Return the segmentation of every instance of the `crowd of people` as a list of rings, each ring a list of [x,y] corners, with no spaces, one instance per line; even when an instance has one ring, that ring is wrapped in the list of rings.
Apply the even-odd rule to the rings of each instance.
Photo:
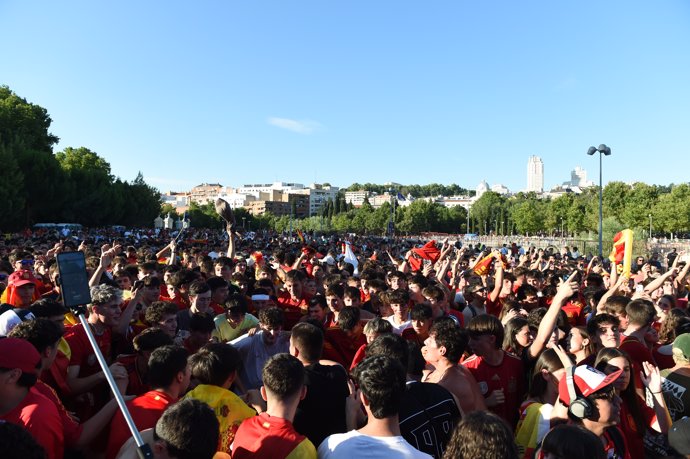
[[[260,231],[246,238],[230,229],[226,232],[198,231],[176,235],[160,232],[89,230],[69,235],[44,230],[13,235],[0,242],[0,440],[5,458],[136,458],[138,448],[105,377],[110,372],[135,424],[156,458],[480,458],[566,458],[570,459],[690,457],[690,351],[690,316],[687,311],[690,258],[681,251],[663,265],[654,254],[635,254],[629,273],[621,264],[579,252],[575,246],[546,250],[507,244],[495,247],[348,235],[288,237]],[[65,308],[57,258],[64,252],[84,253],[91,299],[82,312]],[[90,330],[109,367],[101,368],[84,326]]]

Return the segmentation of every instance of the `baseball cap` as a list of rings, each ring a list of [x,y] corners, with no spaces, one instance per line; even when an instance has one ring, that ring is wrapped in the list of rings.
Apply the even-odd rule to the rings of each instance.
[[[37,368],[41,360],[39,353],[33,345],[27,341],[22,339],[12,337],[0,339],[0,368],[13,369],[18,368],[24,373],[36,375],[38,372]]]
[[[8,279],[8,285],[16,287],[20,287],[27,284],[36,284],[36,279],[30,271],[26,270],[18,270],[11,274]]]
[[[686,360],[690,360],[690,333],[684,333],[678,336],[677,336],[672,345],[673,353],[680,352]]]
[[[621,374],[623,370],[618,370],[608,375],[587,365],[584,365],[576,367],[573,379],[577,394],[583,397],[586,397],[605,388],[615,382]],[[570,397],[566,375],[559,382],[559,399],[566,405],[570,405]]]
[[[684,416],[683,418],[673,423],[668,433],[668,441],[670,446],[677,452],[684,455],[690,455],[690,418]]]
[[[8,335],[12,329],[25,320],[33,320],[36,318],[29,309],[11,309],[0,314],[0,337],[4,337]]]

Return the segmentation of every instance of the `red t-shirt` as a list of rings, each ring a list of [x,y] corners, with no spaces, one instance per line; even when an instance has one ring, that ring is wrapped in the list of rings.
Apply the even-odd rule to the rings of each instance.
[[[497,317],[499,316],[502,310],[503,306],[503,299],[500,297],[497,298],[496,301],[491,301],[489,297],[487,296],[485,303],[487,314]]]
[[[632,371],[635,383],[635,387],[641,389],[644,387],[639,374],[644,370],[642,365],[645,361],[655,365],[656,363],[649,348],[635,338],[626,336],[621,336],[621,344],[619,347],[620,350],[626,352],[630,357],[632,367]]]
[[[146,383],[144,378],[137,369],[136,362],[137,354],[129,354],[127,355],[122,355],[117,357],[117,362],[122,364],[128,372],[128,378],[129,380],[126,391],[126,395],[130,395],[139,396],[151,390],[150,386]]]
[[[486,398],[495,390],[503,389],[506,402],[489,408],[489,410],[502,417],[514,431],[518,418],[520,405],[525,395],[524,372],[522,359],[503,351],[503,361],[497,366],[490,365],[481,357],[474,355],[465,360],[462,364],[471,372],[478,384],[481,394]]]
[[[78,377],[83,378],[98,373],[101,369],[91,345],[81,324],[78,324],[66,331],[65,339],[71,348],[71,355],[69,366],[80,366]],[[67,405],[75,411],[82,422],[86,421],[106,403],[110,394],[106,381],[89,390],[90,396],[81,395],[73,399],[73,404]],[[111,352],[112,341],[110,329],[106,328],[103,334],[94,336],[101,352],[108,363]]]
[[[367,344],[363,344],[357,351],[354,356],[351,365],[349,369],[351,371],[363,360],[364,360],[366,356],[366,352]]]
[[[618,426],[625,438],[631,459],[645,459],[645,451],[643,439],[645,432],[640,432],[637,427],[628,407],[624,401],[621,405],[620,416],[620,423]],[[650,427],[656,420],[656,416],[654,410],[646,405],[645,401],[641,398],[637,396],[637,403],[643,415],[645,423],[645,427]]]
[[[35,390],[55,404],[62,423],[63,428],[64,444],[68,446],[75,446],[79,439],[84,428],[69,415],[58,395],[49,385],[39,380],[34,387]]]
[[[290,292],[285,291],[280,294],[277,299],[277,303],[280,308],[283,309],[285,318],[284,327],[286,330],[290,330],[294,325],[298,323],[301,317],[308,312],[308,305],[311,298],[310,296],[303,294],[302,297],[296,300],[291,298]]]
[[[315,448],[307,438],[296,431],[291,422],[285,419],[271,416],[265,413],[244,420],[237,430],[232,447],[232,459],[266,458],[283,459],[294,453],[294,457],[316,457]]]
[[[70,359],[58,349],[54,363],[47,369],[42,372],[40,379],[57,391],[60,396],[65,397],[70,395],[71,391],[66,381],[67,375],[67,369],[70,363]]]
[[[323,358],[336,361],[346,368],[350,368],[356,353],[362,345],[366,344],[366,338],[364,334],[360,334],[357,338],[353,338],[347,335],[343,330],[338,327],[331,327],[326,330],[324,336]]]
[[[402,331],[401,337],[408,341],[411,341],[419,345],[420,347],[424,345],[424,341],[420,337],[413,328],[408,328]]]
[[[21,402],[13,409],[4,415],[0,415],[0,419],[20,426],[24,427],[45,450],[49,459],[62,459],[64,454],[64,441],[63,424],[55,404],[47,398],[39,393],[35,388],[31,388]]]
[[[132,418],[139,431],[155,427],[155,424],[169,405],[178,400],[163,392],[153,390],[146,393],[126,403]],[[121,411],[118,410],[112,420],[106,453],[106,459],[114,459],[122,446],[132,435],[122,415]]]

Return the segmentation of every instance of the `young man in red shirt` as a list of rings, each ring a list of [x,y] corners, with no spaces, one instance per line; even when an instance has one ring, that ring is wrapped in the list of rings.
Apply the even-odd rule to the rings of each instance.
[[[338,362],[346,368],[350,368],[355,355],[360,347],[366,343],[366,338],[363,333],[363,326],[360,320],[360,309],[353,307],[345,307],[340,312],[336,326],[327,328],[325,332],[324,353],[323,351],[324,358]]]
[[[626,308],[626,312],[629,322],[621,338],[620,350],[625,352],[629,355],[632,366],[632,372],[635,384],[635,388],[640,396],[644,397],[643,386],[640,375],[643,370],[643,363],[646,362],[656,364],[653,356],[649,348],[645,342],[645,336],[652,327],[656,317],[656,311],[653,304],[650,301],[642,299],[636,299],[627,304]]]
[[[285,329],[290,330],[294,324],[298,322],[301,316],[307,313],[308,304],[311,297],[303,292],[303,283],[305,276],[300,270],[291,270],[286,275],[284,286],[284,290],[278,297],[278,306],[284,311],[285,317]]]
[[[316,449],[309,439],[297,432],[292,424],[299,402],[305,397],[307,389],[304,385],[305,373],[303,364],[296,358],[288,354],[277,354],[267,361],[263,370],[263,385],[260,390],[262,398],[268,403],[266,411],[243,421],[236,433],[232,447],[232,459],[254,458],[279,459],[293,458],[317,459]]]
[[[136,336],[133,341],[134,354],[122,355],[118,356],[117,362],[124,366],[128,374],[128,384],[125,394],[130,395],[138,396],[142,395],[150,390],[150,386],[148,382],[148,361],[153,351],[160,347],[173,344],[172,338],[158,327],[151,327],[146,329]]]
[[[55,404],[62,423],[65,448],[80,449],[90,444],[96,437],[108,425],[118,407],[112,398],[98,413],[81,425],[70,416],[56,392],[49,386],[39,379],[32,388]],[[10,337],[26,340],[38,351],[41,358],[41,373],[53,365],[62,334],[62,328],[56,323],[44,318],[40,318],[33,320],[27,320],[17,325],[10,333]]]
[[[73,395],[89,394],[91,396],[75,398],[72,408],[77,411],[77,415],[82,421],[86,420],[103,406],[109,398],[110,391],[93,349],[81,324],[77,324],[69,329],[65,336],[71,351],[70,361],[67,371],[67,383]],[[119,289],[103,284],[91,289],[92,304],[88,306],[89,315],[86,322],[90,328],[102,354],[108,363],[112,361],[113,332],[121,331],[121,295]],[[109,367],[112,374],[123,392],[126,388],[128,377],[125,367],[118,363],[114,363]]]
[[[63,426],[56,406],[33,387],[37,380],[41,363],[41,358],[37,350],[26,340],[15,338],[5,338],[0,341],[0,420],[19,425],[25,428],[46,451],[49,459],[62,459],[64,452],[64,439]]]
[[[463,362],[463,366],[471,372],[478,384],[481,393],[489,410],[502,417],[514,429],[517,423],[519,407],[526,393],[523,362],[517,357],[502,350],[502,346],[504,334],[504,328],[499,319],[491,315],[485,314],[474,318],[468,323],[469,341],[469,346],[475,354]]]
[[[150,386],[154,389],[126,403],[132,418],[139,431],[153,427],[169,405],[175,403],[188,387],[190,380],[190,369],[187,362],[188,353],[183,347],[171,345],[158,348],[152,352],[148,362],[149,371],[148,375]],[[131,435],[122,414],[119,410],[112,420],[106,453],[106,459],[114,459],[125,442]]]

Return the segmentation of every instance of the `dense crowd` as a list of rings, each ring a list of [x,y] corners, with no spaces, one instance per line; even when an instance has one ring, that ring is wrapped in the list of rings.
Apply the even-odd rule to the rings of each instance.
[[[57,256],[75,250],[84,253],[92,298],[84,316],[138,430],[157,458],[426,458],[657,458],[690,456],[690,355],[690,317],[687,312],[689,257],[675,251],[662,259],[656,254],[635,254],[629,272],[622,264],[579,253],[576,247],[545,250],[511,244],[490,248],[482,245],[349,235],[291,237],[267,232],[244,234],[199,230],[178,233],[99,229],[59,233],[49,230],[10,235],[0,243],[0,443],[7,458],[136,458],[137,448],[76,312],[64,307]]]

